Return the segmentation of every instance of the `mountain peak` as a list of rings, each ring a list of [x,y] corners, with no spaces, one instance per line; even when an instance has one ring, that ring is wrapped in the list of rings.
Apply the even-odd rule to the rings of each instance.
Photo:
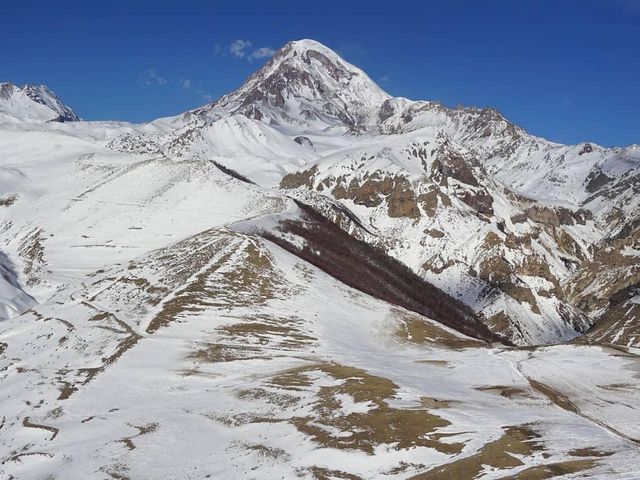
[[[248,78],[243,86],[201,110],[219,115],[237,113],[278,126],[300,128],[311,130],[323,130],[327,128],[345,128],[349,130],[357,130],[374,121],[381,104],[390,97],[360,69],[347,62],[331,49],[314,40],[304,39],[287,43],[260,69]]]
[[[0,82],[0,117],[10,117],[21,121],[36,122],[47,122],[52,121],[59,122],[76,121],[81,120],[72,109],[64,104],[54,92],[45,85],[36,85],[26,84],[21,87],[9,82]]]
[[[319,51],[337,56],[334,51],[327,47],[323,44],[315,40],[311,39],[301,39],[288,42],[283,49],[288,46],[292,48],[297,51],[301,51],[314,50]]]

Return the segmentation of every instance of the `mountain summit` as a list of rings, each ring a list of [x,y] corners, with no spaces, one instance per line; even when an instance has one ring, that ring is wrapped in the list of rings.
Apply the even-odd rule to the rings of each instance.
[[[248,78],[244,85],[237,90],[202,108],[200,112],[211,112],[218,115],[241,114],[268,123],[273,126],[290,127],[294,129],[304,126],[315,131],[335,127],[357,130],[375,121],[379,108],[390,96],[386,93],[361,70],[345,61],[333,51],[320,43],[312,40],[300,40],[287,43],[259,70]]]
[[[62,103],[58,96],[45,85],[26,85],[19,87],[11,83],[0,83],[0,117],[5,116],[11,117],[18,120],[32,122],[46,122],[50,121],[59,122],[78,121],[80,119],[74,111],[69,107]]]

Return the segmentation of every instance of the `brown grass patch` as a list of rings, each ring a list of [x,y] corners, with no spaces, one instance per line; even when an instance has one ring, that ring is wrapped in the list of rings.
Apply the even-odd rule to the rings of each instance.
[[[446,330],[442,328],[435,323],[413,313],[396,310],[396,315],[401,321],[401,323],[396,331],[396,336],[403,341],[420,345],[429,344],[437,344],[456,349],[475,347],[486,345],[485,343],[477,340],[460,336]]]
[[[230,308],[262,305],[272,298],[281,298],[291,293],[286,281],[275,265],[270,253],[255,240],[247,237],[241,242],[237,242],[237,235],[227,235],[219,248],[227,251],[192,279],[176,293],[174,297],[164,303],[147,328],[147,333],[152,333],[173,321],[179,316],[200,311],[207,307]],[[233,257],[234,263],[231,268],[220,271]],[[211,259],[216,252],[210,252]],[[206,261],[198,260],[206,265]]]
[[[199,343],[197,349],[188,356],[200,362],[211,363],[252,359],[268,359],[284,355],[287,352],[297,352],[301,350],[308,350],[313,346],[317,339],[303,331],[304,320],[294,316],[280,317],[258,314],[236,317],[224,316],[228,318],[237,318],[242,321],[221,326],[214,331],[221,336],[220,341],[213,343]]]
[[[338,470],[333,470],[314,466],[307,469],[313,476],[314,480],[334,480],[338,479],[345,480],[363,480],[363,478],[359,476],[342,471]]]
[[[436,480],[467,479],[476,478],[486,465],[499,469],[507,469],[522,466],[523,462],[516,456],[530,456],[536,451],[542,450],[542,446],[537,440],[540,436],[527,426],[507,427],[503,435],[498,439],[485,445],[475,454],[435,468],[411,478],[415,480]]]
[[[568,453],[569,455],[579,457],[604,457],[609,456],[613,454],[613,452],[603,451],[598,450],[592,447],[582,448],[571,450]]]
[[[598,464],[593,460],[574,460],[570,461],[567,461],[532,467],[526,469],[512,476],[504,477],[504,480],[542,480],[580,472],[594,468]]]
[[[445,453],[459,453],[464,444],[456,443],[442,443],[432,437],[437,430],[450,424],[447,420],[431,413],[425,407],[407,409],[393,408],[388,401],[393,399],[399,387],[388,379],[372,375],[360,369],[342,365],[326,363],[315,366],[299,368],[285,372],[273,378],[271,384],[278,387],[292,392],[314,390],[313,374],[325,374],[340,382],[335,386],[321,386],[315,390],[315,400],[312,404],[313,415],[302,417],[295,417],[289,421],[301,432],[307,434],[316,442],[325,447],[341,449],[356,449],[373,455],[375,447],[382,444],[391,445],[398,449],[417,447],[433,448]],[[367,405],[366,411],[344,412],[338,395],[349,395],[354,402]]]

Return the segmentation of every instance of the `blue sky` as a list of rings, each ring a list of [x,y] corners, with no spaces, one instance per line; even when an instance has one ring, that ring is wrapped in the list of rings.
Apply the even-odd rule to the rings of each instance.
[[[365,71],[391,94],[416,99],[438,100],[447,105],[492,106],[533,134],[568,143],[592,140],[607,146],[640,143],[640,0],[487,0],[385,1],[348,0],[313,2],[289,1],[84,1],[38,2],[23,0],[6,2],[2,6],[2,41],[0,45],[0,80],[18,83],[42,83],[50,86],[85,119],[114,119],[144,121],[179,113],[202,104],[239,86],[249,74],[262,65],[270,51],[293,39],[312,38],[322,42]],[[238,39],[246,42],[243,54],[230,48]]]

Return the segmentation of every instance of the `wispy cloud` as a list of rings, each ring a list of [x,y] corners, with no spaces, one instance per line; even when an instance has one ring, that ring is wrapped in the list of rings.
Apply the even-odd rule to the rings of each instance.
[[[251,60],[255,59],[259,59],[266,58],[273,56],[275,54],[275,50],[273,48],[269,47],[260,47],[260,48],[253,50],[249,56]]]
[[[229,50],[234,57],[239,58],[244,58],[246,54],[246,50],[252,46],[252,42],[248,40],[238,39],[231,43]]]
[[[381,83],[388,83],[390,80],[389,76],[385,76],[387,75],[381,77],[377,80]]]
[[[228,49],[232,56],[239,59],[245,59],[249,61],[257,60],[270,57],[274,55],[275,51],[273,48],[266,46],[253,48],[253,44],[250,40],[242,39],[237,39],[230,44]],[[215,55],[222,53],[223,49],[219,49],[219,44],[216,44],[214,51]]]
[[[179,80],[179,84],[183,89],[187,90],[191,88],[192,84],[191,80],[187,78],[180,78]]]
[[[138,82],[141,86],[162,86],[167,84],[167,80],[158,74],[154,68],[150,68],[146,70],[146,71],[139,75]]]

